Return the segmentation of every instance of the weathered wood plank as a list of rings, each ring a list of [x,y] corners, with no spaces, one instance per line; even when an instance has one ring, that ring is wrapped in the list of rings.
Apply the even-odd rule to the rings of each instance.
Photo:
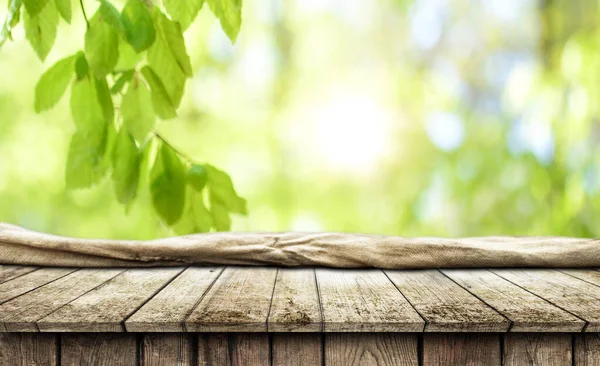
[[[324,332],[384,332],[388,331],[405,332],[417,332],[422,331],[424,324],[423,320],[381,270],[351,270],[329,269],[316,269],[317,281],[322,305],[324,328]]]
[[[184,321],[216,279],[222,272],[223,268],[209,267],[189,267],[182,273],[132,315],[124,324],[128,332],[185,332]]]
[[[194,351],[197,346],[192,335],[183,333],[148,333],[143,336],[142,352],[143,358],[143,366],[190,366],[195,364]]]
[[[325,335],[325,365],[338,365],[342,366],[351,365],[369,366],[367,365],[418,365],[418,343],[417,336],[413,335],[392,333],[334,333]]]
[[[323,366],[322,334],[292,333],[277,333],[272,335],[272,361],[273,365],[297,366]]]
[[[83,365],[90,366],[103,365],[120,366],[130,366],[137,365],[137,355],[136,336],[133,334],[96,334],[71,333],[61,335],[61,365],[66,366],[74,366]]]
[[[405,271],[385,270],[386,274],[412,305],[426,321],[425,332],[506,332],[511,324],[507,319],[448,278],[436,270],[417,270]]]
[[[536,365],[563,366],[571,366],[573,362],[572,357],[572,337],[570,334],[526,333],[518,334],[514,333],[504,334],[503,364],[507,366]]]
[[[119,332],[124,331],[123,321],[133,312],[183,270],[183,268],[156,268],[152,269],[129,269],[100,286],[71,302],[36,322],[40,331],[53,332]]]
[[[73,268],[42,268],[0,284],[0,304],[55,280],[64,276],[76,270]]]
[[[559,269],[558,271],[577,278],[595,285],[600,287],[600,270],[576,269]]]
[[[231,362],[229,352],[229,338],[228,334],[222,333],[202,333],[198,335],[198,365],[222,365],[231,366]],[[237,335],[242,336],[242,332]]]
[[[52,334],[14,333],[0,333],[0,365],[30,366],[34,365],[53,366],[58,364],[58,361],[56,352],[57,348],[56,344],[57,340],[57,336]]]
[[[513,324],[509,332],[580,332],[585,325],[584,321],[557,307],[487,270],[442,270],[446,275],[510,320]]]
[[[185,323],[187,331],[202,332],[267,332],[267,319],[277,272],[277,269],[260,267],[253,268],[247,267],[227,267],[187,319]]]
[[[545,299],[551,303],[571,313],[588,322],[588,326],[583,330],[589,332],[596,332],[600,331],[600,287],[591,284],[566,274],[554,270],[546,269],[499,269],[492,272]]]
[[[317,332],[321,331],[322,321],[317,287],[314,269],[301,269],[281,268],[278,272],[274,290],[268,322],[268,328],[269,332]]]
[[[501,362],[500,334],[486,334],[428,333],[423,335],[423,365],[442,366],[466,365],[489,366],[499,366]]]
[[[268,335],[265,333],[233,333],[231,334],[200,334],[198,345],[198,365],[222,365],[226,366],[251,365],[270,365],[270,351]]]
[[[121,269],[81,269],[31,291],[1,305],[0,306],[0,330],[14,332],[34,332],[38,331],[36,321],[69,302],[116,276],[124,270]]]
[[[580,366],[600,366],[600,336],[599,332],[594,334],[578,334],[574,335],[574,355],[575,365]]]
[[[0,284],[7,281],[21,276],[34,271],[40,267],[21,266],[5,265],[0,265]]]

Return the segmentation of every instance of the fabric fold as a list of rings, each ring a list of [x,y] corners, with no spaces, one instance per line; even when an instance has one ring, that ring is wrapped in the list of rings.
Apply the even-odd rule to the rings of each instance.
[[[0,223],[0,264],[48,266],[97,267],[138,267],[194,265],[249,265],[294,267],[303,266],[317,266],[339,268],[373,268],[396,269],[500,267],[600,267],[600,241],[596,239],[557,237],[515,237],[505,236],[458,238],[454,239],[426,237],[419,238],[343,233],[237,233],[224,232],[197,234],[144,241],[126,240],[82,239],[65,237],[36,232],[13,225]]]

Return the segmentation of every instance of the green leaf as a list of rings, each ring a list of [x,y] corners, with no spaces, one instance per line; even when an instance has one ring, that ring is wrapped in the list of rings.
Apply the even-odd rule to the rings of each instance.
[[[212,218],[213,224],[217,231],[229,231],[231,227],[231,219],[228,211],[226,207],[219,203],[215,201],[211,200],[211,205],[210,210]]]
[[[204,4],[204,0],[188,0],[184,1],[180,0],[163,0],[163,5],[168,13],[174,21],[179,22],[183,30],[187,29],[194,20]]]
[[[221,27],[233,44],[236,40],[241,26],[241,20],[242,0],[208,0],[209,5],[212,12],[220,21]]]
[[[183,165],[174,151],[165,144],[162,144],[151,172],[150,190],[153,204],[155,209],[163,221],[168,225],[172,225],[182,216],[185,200],[185,174]]]
[[[118,35],[114,28],[103,19],[99,10],[91,19],[85,34],[85,54],[89,65],[97,77],[103,77],[112,71],[116,65],[118,58]]]
[[[106,112],[102,106],[107,102],[102,102],[98,94],[98,90],[102,93],[103,86],[92,80],[88,75],[74,83],[72,87],[70,104],[72,117],[78,131],[73,136],[69,148],[67,160],[66,178],[67,188],[83,188],[88,187],[99,181],[106,172],[108,164],[105,155],[110,138],[111,130],[105,116]]]
[[[106,124],[104,113],[98,98],[95,87],[89,77],[87,77],[74,83],[71,90],[71,97],[70,104],[72,117],[77,129],[83,130],[87,130],[95,128],[98,126]]]
[[[40,13],[45,6],[48,2],[48,0],[23,0],[23,3],[28,14],[33,17]]]
[[[12,39],[12,30],[18,23],[20,19],[20,9],[22,4],[22,0],[10,0],[9,2],[8,9],[2,29],[0,31],[0,47],[4,44],[7,39]]]
[[[106,171],[105,166],[103,163],[107,140],[107,131],[105,123],[93,127],[76,131],[71,140],[68,151],[66,170],[66,188],[71,189],[86,188],[91,186],[98,182],[104,175]]]
[[[192,190],[187,192],[186,203],[184,214],[174,227],[174,229],[177,233],[182,235],[203,232],[209,232],[213,224],[212,215],[205,205],[203,194]]]
[[[158,35],[168,47],[176,62],[184,74],[190,78],[193,74],[190,59],[186,49],[185,43],[181,27],[179,24],[170,20],[161,12],[156,8],[153,15],[154,22]]]
[[[9,3],[8,9],[8,13],[6,18],[5,20],[11,30],[13,28],[19,23],[20,19],[20,8],[22,4],[21,0],[10,0]]]
[[[139,61],[142,59],[143,53],[137,53],[129,43],[122,39],[119,39],[119,47],[118,45],[119,53],[119,58],[116,66],[115,67],[115,71],[123,71],[127,70],[134,69]]]
[[[76,54],[65,58],[57,62],[43,73],[35,87],[35,110],[37,113],[51,108],[57,104],[64,94],[71,80],[73,79],[75,68]]]
[[[108,123],[112,124],[114,120],[114,107],[111,94],[106,81],[106,78],[99,78],[94,80],[94,84],[98,101],[100,105],[103,114],[104,120]]]
[[[123,118],[123,123],[129,132],[138,142],[143,143],[147,136],[154,126],[155,122],[155,116],[153,110],[149,107],[151,102],[150,92],[144,83],[141,82],[135,77],[130,84],[127,91],[122,100],[121,111]]]
[[[71,22],[72,13],[71,4],[71,0],[55,0],[55,4],[58,11],[60,15],[66,22],[70,24]]]
[[[53,2],[49,1],[45,5],[37,15],[32,15],[27,12],[23,13],[23,22],[25,31],[25,35],[38,57],[42,62],[45,60],[51,49],[56,39],[58,19],[58,14]]]
[[[205,167],[208,173],[208,182],[211,202],[218,203],[222,205],[228,210],[235,213],[246,215],[247,213],[246,201],[237,194],[234,188],[231,178],[225,172],[218,169],[211,165],[206,164]]]
[[[79,51],[76,55],[77,59],[76,58],[75,69],[77,77],[77,80],[80,80],[89,76],[89,66],[85,57],[85,55],[83,52]]]
[[[119,34],[124,34],[125,29],[119,12],[109,1],[105,0],[100,0],[101,5],[98,9],[98,13],[101,18],[103,22],[109,25]]]
[[[125,32],[125,37],[134,49],[138,53],[147,49],[154,43],[156,35],[152,17],[146,5],[141,0],[129,0],[122,11],[121,17]]]
[[[163,47],[157,47],[158,44],[163,44],[158,39],[153,46],[148,51],[148,61],[155,72],[164,81],[163,84],[174,106],[178,107],[181,101],[185,86],[186,78],[185,76],[173,60],[171,55],[167,54],[159,50]]]
[[[116,94],[120,93],[123,88],[127,82],[128,83],[132,79],[134,74],[134,70],[129,70],[125,72],[115,81],[115,82],[110,90],[111,94]]]
[[[118,201],[123,204],[128,204],[135,198],[137,191],[140,173],[141,154],[135,142],[125,128],[121,128],[116,139],[112,154],[112,178],[114,185],[115,193]]]
[[[148,51],[147,55],[149,64],[160,77],[174,107],[178,107],[181,101],[185,86],[186,78],[174,60],[171,54],[167,54],[168,50],[160,39],[157,39],[152,47]]]
[[[208,173],[204,166],[198,164],[194,164],[188,169],[186,177],[187,181],[194,189],[198,191],[202,191],[206,184],[208,179]]]
[[[176,111],[166,90],[161,80],[152,69],[150,66],[144,66],[141,71],[145,79],[148,83],[151,89],[152,103],[155,113],[162,119],[168,119],[177,117]]]

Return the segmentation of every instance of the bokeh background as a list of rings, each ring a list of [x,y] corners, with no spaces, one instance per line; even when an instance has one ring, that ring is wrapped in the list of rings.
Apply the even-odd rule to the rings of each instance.
[[[498,234],[600,236],[600,8],[598,0],[246,0],[243,9],[243,24],[237,44],[231,45],[206,5],[186,35],[195,75],[187,86],[178,119],[162,122],[157,128],[175,146],[199,162],[209,162],[230,172],[239,193],[248,200],[249,217],[234,217],[234,231],[342,231],[404,235],[455,236]],[[116,202],[109,177],[95,188],[72,192],[65,191],[64,172],[68,140],[74,129],[65,97],[54,110],[37,116],[33,110],[34,85],[43,71],[55,61],[83,47],[84,22],[74,6],[74,25],[61,25],[56,46],[42,66],[19,30],[0,52],[0,220],[43,231],[80,237],[151,238],[174,234],[154,214],[147,191],[143,191],[128,213]],[[94,0],[85,2],[93,10]]]

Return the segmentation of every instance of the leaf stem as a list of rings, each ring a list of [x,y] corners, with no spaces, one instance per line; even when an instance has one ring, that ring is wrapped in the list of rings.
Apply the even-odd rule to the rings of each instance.
[[[87,28],[89,28],[89,21],[86,14],[85,8],[83,4],[83,0],[80,0],[80,6],[83,14],[84,20],[85,18]]]
[[[155,137],[161,141],[176,153],[183,158],[189,162],[193,162],[193,159],[192,159],[188,156],[177,149],[172,145],[162,136],[155,130],[153,130],[152,133]]]

